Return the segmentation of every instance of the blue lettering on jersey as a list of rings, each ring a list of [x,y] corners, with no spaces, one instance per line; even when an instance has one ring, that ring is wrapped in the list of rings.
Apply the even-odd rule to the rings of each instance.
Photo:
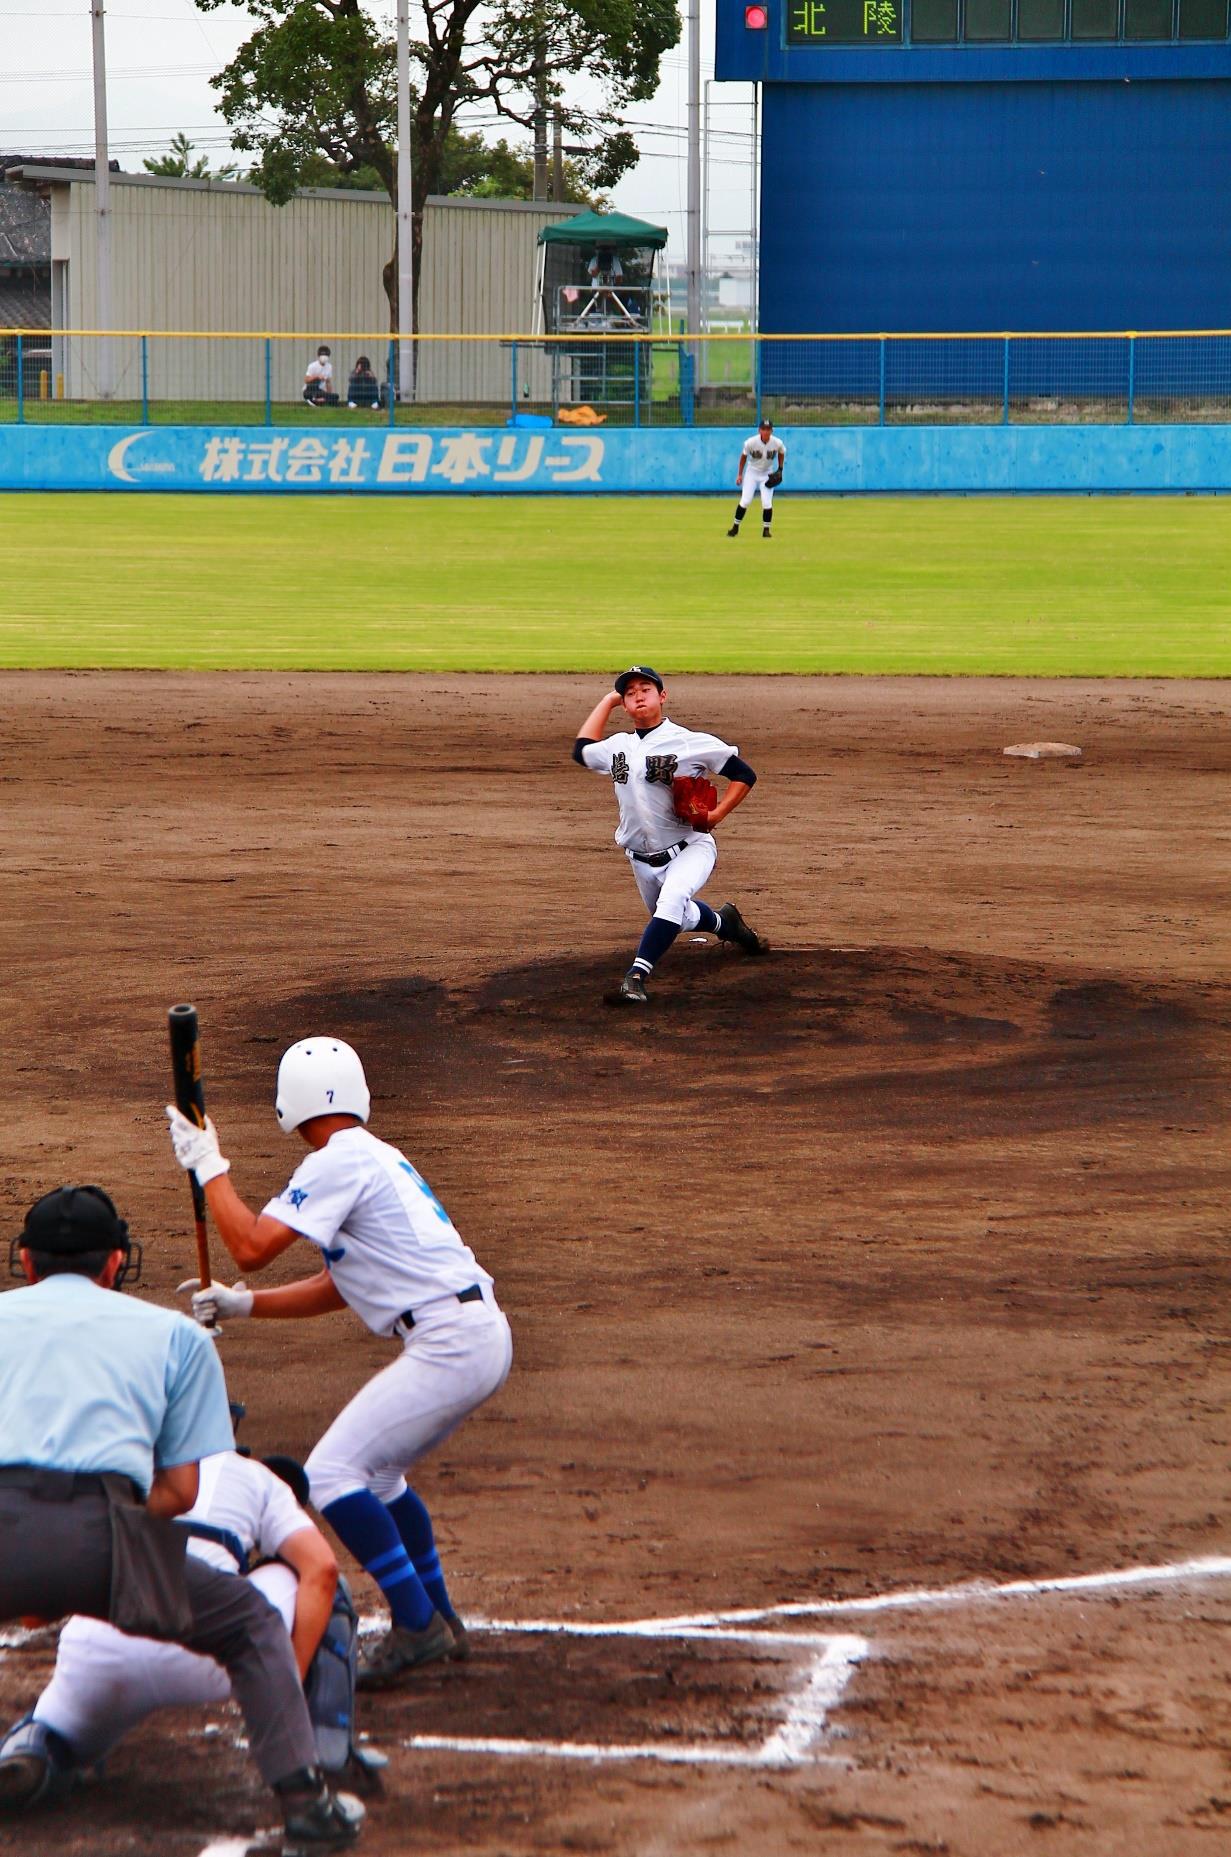
[[[287,1188],[282,1197],[290,1202],[295,1209],[299,1209],[309,1196],[309,1190],[294,1188]]]
[[[338,1246],[333,1248],[322,1247],[322,1255],[327,1267],[341,1260],[346,1254],[346,1247]]]
[[[399,1164],[412,1178],[426,1197],[440,1220],[446,1223],[451,1223],[449,1216],[441,1203],[423,1178],[411,1164],[403,1159]]]

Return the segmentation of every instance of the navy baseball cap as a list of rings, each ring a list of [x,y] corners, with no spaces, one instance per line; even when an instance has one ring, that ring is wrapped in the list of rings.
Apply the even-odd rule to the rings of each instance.
[[[614,682],[614,689],[619,695],[623,696],[630,682],[640,678],[649,680],[656,686],[660,693],[664,690],[663,680],[652,667],[641,665],[634,665],[617,676]]]
[[[54,1255],[67,1255],[129,1249],[128,1226],[118,1215],[110,1196],[96,1185],[62,1187],[43,1196],[28,1210],[18,1243],[29,1250]]]

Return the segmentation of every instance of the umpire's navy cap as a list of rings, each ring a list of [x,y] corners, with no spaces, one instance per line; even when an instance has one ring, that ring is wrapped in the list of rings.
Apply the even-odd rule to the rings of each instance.
[[[27,1212],[19,1244],[25,1248],[53,1255],[71,1255],[129,1249],[128,1226],[118,1215],[110,1196],[96,1185],[60,1187],[38,1199]]]
[[[619,695],[623,696],[630,682],[639,678],[650,680],[661,693],[664,689],[663,680],[652,667],[641,665],[633,665],[615,678],[614,689]]]

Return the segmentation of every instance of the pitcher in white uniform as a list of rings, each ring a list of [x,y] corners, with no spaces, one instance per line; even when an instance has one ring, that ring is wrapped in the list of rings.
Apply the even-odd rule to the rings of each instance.
[[[239,1317],[282,1319],[320,1315],[350,1306],[373,1333],[399,1340],[402,1352],[349,1402],[314,1448],[307,1461],[312,1501],[385,1594],[392,1616],[390,1631],[360,1662],[359,1687],[385,1688],[422,1663],[469,1655],[466,1634],[448,1596],[427,1508],[406,1482],[404,1470],[449,1436],[465,1417],[503,1385],[512,1362],[512,1339],[489,1274],[480,1266],[428,1185],[403,1153],[367,1131],[371,1099],[359,1055],[341,1039],[325,1036],[301,1040],[282,1055],[275,1108],[283,1132],[298,1132],[310,1151],[281,1193],[255,1214],[235,1191],[211,1121],[201,1130],[171,1106],[167,1110],[176,1159],[200,1181],[222,1241],[243,1271],[259,1271],[300,1239],[318,1247],[324,1266],[315,1275],[275,1289],[190,1283],[193,1313],[203,1323]]]
[[[580,766],[611,778],[620,814],[614,841],[626,855],[650,919],[620,988],[607,996],[608,1004],[636,1006],[649,1002],[645,982],[682,929],[708,932],[754,956],[768,952],[768,942],[749,927],[733,902],[715,910],[696,896],[711,876],[718,854],[712,831],[747,797],[758,776],[734,747],[713,735],[680,728],[665,715],[666,687],[657,671],[638,664],[621,673],[582,725],[572,755]],[[672,782],[679,775],[715,774],[728,780],[726,792],[701,825],[683,822],[673,810]],[[622,706],[633,724],[632,731],[600,739],[610,717]]]

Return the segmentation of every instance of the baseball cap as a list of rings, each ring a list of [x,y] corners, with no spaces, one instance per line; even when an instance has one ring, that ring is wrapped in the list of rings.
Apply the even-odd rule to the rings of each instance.
[[[52,1255],[68,1255],[129,1249],[128,1226],[119,1216],[109,1195],[96,1185],[59,1187],[40,1198],[28,1210],[19,1242],[22,1247]]]
[[[623,696],[630,682],[638,678],[646,679],[652,682],[661,693],[664,688],[663,680],[653,668],[643,665],[633,665],[615,678],[613,687],[618,694]]]

